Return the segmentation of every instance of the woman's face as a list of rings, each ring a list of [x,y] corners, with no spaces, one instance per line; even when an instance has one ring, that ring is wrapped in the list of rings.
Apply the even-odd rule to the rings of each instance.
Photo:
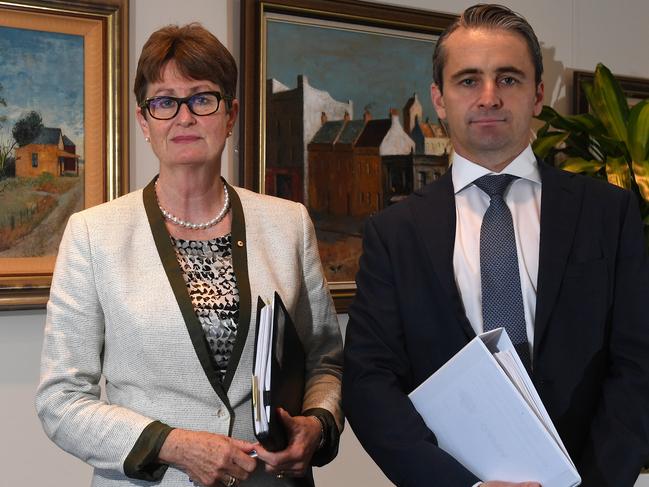
[[[137,107],[136,115],[145,137],[149,137],[152,148],[160,162],[161,168],[186,165],[220,164],[221,155],[227,138],[235,122],[238,111],[238,101],[233,99],[229,112],[225,100],[221,100],[218,111],[210,115],[200,116],[191,113],[187,104],[182,104],[176,116],[168,120],[159,120],[154,118],[143,108]],[[173,59],[164,66],[160,81],[148,85],[146,98],[157,96],[187,97],[200,92],[217,91],[222,93],[221,87],[211,81],[187,79],[180,74]]]

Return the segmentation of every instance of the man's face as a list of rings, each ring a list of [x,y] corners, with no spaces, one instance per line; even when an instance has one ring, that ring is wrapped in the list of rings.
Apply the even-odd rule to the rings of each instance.
[[[439,117],[446,120],[455,151],[468,159],[498,172],[523,151],[529,142],[532,117],[540,113],[543,100],[543,84],[536,85],[534,67],[528,46],[521,35],[501,29],[473,29],[459,28],[448,37],[445,44],[446,62],[443,73],[443,95],[435,84],[431,88],[432,101]]]

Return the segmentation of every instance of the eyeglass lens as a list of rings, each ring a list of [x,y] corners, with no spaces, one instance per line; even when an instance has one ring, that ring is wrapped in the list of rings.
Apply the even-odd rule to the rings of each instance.
[[[185,103],[193,114],[200,116],[210,115],[218,110],[220,101],[220,97],[214,93],[198,93],[189,97],[181,98],[162,96],[152,98],[148,102],[148,110],[153,117],[159,119],[170,119],[176,116],[181,105]]]

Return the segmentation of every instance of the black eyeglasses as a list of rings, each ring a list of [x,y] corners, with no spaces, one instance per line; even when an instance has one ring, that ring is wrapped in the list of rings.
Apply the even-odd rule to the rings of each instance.
[[[183,98],[168,96],[159,96],[148,98],[139,104],[139,108],[146,108],[152,117],[159,120],[168,120],[174,118],[179,111],[181,105],[186,104],[192,114],[199,116],[205,116],[210,115],[218,111],[222,99],[229,101],[235,97],[224,95],[216,91],[207,91],[194,94]]]

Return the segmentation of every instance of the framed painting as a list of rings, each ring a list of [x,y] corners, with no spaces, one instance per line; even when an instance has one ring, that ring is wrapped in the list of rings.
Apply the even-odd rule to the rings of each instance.
[[[630,104],[632,105],[644,99],[649,98],[649,79],[614,75],[618,81]],[[582,87],[582,82],[588,82],[592,83],[594,79],[594,72],[582,71],[573,71],[573,113],[587,113],[589,109],[586,97]]]
[[[256,0],[242,2],[242,66],[240,96],[242,100],[240,131],[240,184],[256,191],[301,202],[307,207],[315,226],[323,266],[338,312],[345,312],[355,293],[354,279],[361,251],[362,222],[370,215],[406,197],[410,192],[440,176],[448,166],[449,140],[433,108],[429,95],[432,78],[432,54],[439,35],[456,17],[452,15],[367,2],[346,0]]]
[[[58,246],[68,218],[72,213],[117,197],[128,190],[128,92],[128,0],[60,1],[13,1],[0,1],[0,184],[0,284],[0,310],[43,307],[47,301]]]

